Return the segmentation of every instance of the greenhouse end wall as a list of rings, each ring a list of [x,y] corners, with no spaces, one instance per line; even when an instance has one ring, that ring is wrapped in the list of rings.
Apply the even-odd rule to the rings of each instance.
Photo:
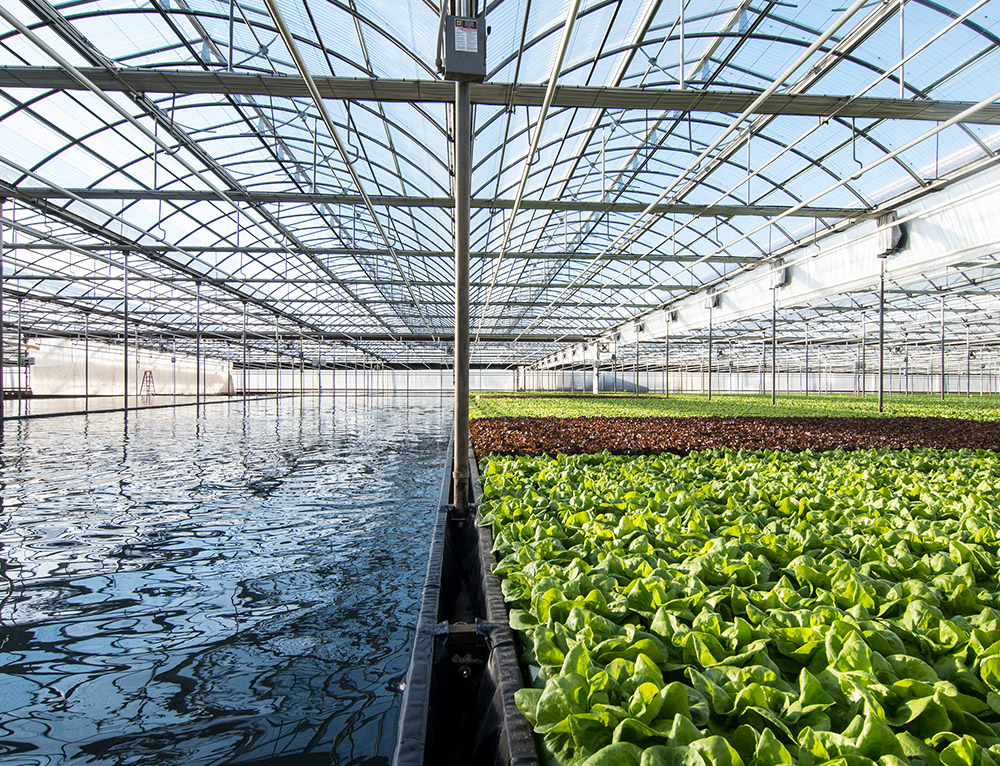
[[[18,386],[18,368],[8,366],[4,371],[4,389],[12,390],[24,389],[25,377],[29,391],[35,396],[122,395],[124,386],[124,360],[122,347],[90,341],[88,365],[85,343],[71,340],[32,339],[28,345],[29,358],[35,362],[19,374],[24,376]],[[150,374],[154,394],[196,395],[197,360],[193,357],[144,348],[129,348],[129,394],[139,394],[145,372]],[[210,395],[228,394],[235,392],[230,363],[203,357],[203,393]]]

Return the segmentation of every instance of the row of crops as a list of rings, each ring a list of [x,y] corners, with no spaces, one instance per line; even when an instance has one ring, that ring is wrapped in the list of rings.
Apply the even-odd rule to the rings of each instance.
[[[509,396],[483,394],[473,397],[470,409],[472,418],[508,416],[563,417],[593,416],[612,417],[678,416],[730,416],[763,415],[785,417],[869,416],[874,417],[945,417],[984,420],[1000,420],[1000,397],[951,395],[945,399],[932,395],[897,395],[886,398],[884,412],[878,413],[877,397],[870,394],[864,398],[852,395],[781,395],[772,406],[770,395],[742,394],[715,395],[711,400],[704,394],[678,394],[665,398],[661,396],[608,395],[592,396],[558,394]]]
[[[1000,764],[1000,606],[997,602],[1000,458],[986,450],[868,450],[814,453],[715,449],[686,454],[625,457],[602,454],[549,457],[486,457],[480,462],[484,493],[481,523],[493,527],[497,568],[532,683],[516,696],[551,763],[577,765],[764,764]]]

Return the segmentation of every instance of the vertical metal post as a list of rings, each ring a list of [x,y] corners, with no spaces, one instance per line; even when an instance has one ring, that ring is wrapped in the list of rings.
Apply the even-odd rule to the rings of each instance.
[[[4,245],[4,227],[0,223],[0,434],[2,434],[3,425],[5,418],[4,386],[5,382],[4,366],[3,329],[3,267]],[[4,201],[0,199],[0,218],[2,218]]]
[[[708,387],[707,385],[708,400],[711,401],[713,389],[713,311],[710,306],[709,319],[708,352]]]
[[[640,381],[639,364],[640,347],[638,337],[636,341],[635,358],[635,394],[638,395],[640,391],[639,390]]]
[[[123,253],[123,408],[127,413],[128,407],[128,383],[129,379],[128,372],[128,263],[128,250]]]
[[[904,385],[905,395],[909,397],[910,391],[910,381],[909,377],[910,373],[909,362],[909,353],[908,334],[904,334]]]
[[[670,361],[669,357],[670,351],[670,322],[668,318],[666,329],[665,357],[664,378],[664,390],[665,398],[669,398],[669,367]]]
[[[134,400],[136,404],[136,408],[138,408],[139,396],[141,384],[140,353],[139,326],[138,321],[133,324],[133,330],[134,352],[133,356],[134,360],[133,371],[134,371],[133,382],[134,387],[133,392]]]
[[[808,397],[809,391],[809,332],[808,323],[805,326],[805,356],[804,389],[804,394]]]
[[[861,394],[862,398],[866,397],[866,332],[867,314],[863,312],[862,321],[861,356]]]
[[[280,394],[279,395],[280,381],[280,361],[279,338],[278,321],[275,317],[274,337],[275,339],[275,400],[278,401]]]
[[[201,404],[201,383],[202,379],[201,374],[202,367],[201,356],[201,335],[200,312],[200,280],[196,282],[196,412]]]
[[[880,261],[879,315],[879,358],[878,389],[878,412],[883,412],[884,404],[884,310],[885,284],[885,261],[883,257]]]
[[[945,355],[945,312],[944,297],[941,298],[940,323],[940,365],[941,387],[941,396],[942,402],[945,398],[946,388]]]
[[[772,405],[776,405],[777,370],[776,357],[776,290],[772,288],[772,310],[771,333],[771,401]]]
[[[247,303],[243,301],[243,319],[242,342],[242,390],[244,402],[247,398],[247,382],[248,378],[247,365]]]
[[[455,121],[455,155],[456,167],[455,190],[455,276],[456,295],[455,316],[455,379],[453,485],[453,504],[461,515],[468,509],[469,452],[469,243],[471,176],[471,119],[470,86],[469,82],[456,82]]]
[[[966,358],[967,398],[971,398],[971,351],[970,328],[967,323],[966,330],[967,328]]]
[[[767,335],[765,331],[762,336],[760,375],[759,386],[761,396],[766,392],[767,351]]]
[[[85,392],[84,396],[85,400],[85,411],[89,411],[89,398],[90,394],[89,389],[89,311],[85,315]],[[0,403],[2,403],[2,396],[0,396]]]
[[[22,382],[22,375],[23,367],[22,360],[24,357],[23,352],[22,317],[23,299],[18,297],[17,322],[17,366],[18,408],[19,414],[25,399],[25,386]],[[127,342],[127,333],[125,341]]]

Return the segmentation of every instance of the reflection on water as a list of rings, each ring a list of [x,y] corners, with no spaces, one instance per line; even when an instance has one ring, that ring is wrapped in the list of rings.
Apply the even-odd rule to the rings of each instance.
[[[385,764],[391,756],[398,710],[442,468],[449,414],[437,397],[368,401],[328,397],[213,405],[197,416],[194,408],[94,415],[8,423],[2,449],[0,535],[0,760],[6,766],[45,764]]]

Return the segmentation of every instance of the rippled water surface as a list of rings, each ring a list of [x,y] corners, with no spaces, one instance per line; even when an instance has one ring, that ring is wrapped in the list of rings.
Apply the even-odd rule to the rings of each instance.
[[[210,405],[198,416],[194,408],[80,416],[8,423],[2,446],[0,533],[0,763],[9,766],[36,764],[386,764],[390,756],[444,458],[450,413],[439,398],[365,399],[322,398]]]

